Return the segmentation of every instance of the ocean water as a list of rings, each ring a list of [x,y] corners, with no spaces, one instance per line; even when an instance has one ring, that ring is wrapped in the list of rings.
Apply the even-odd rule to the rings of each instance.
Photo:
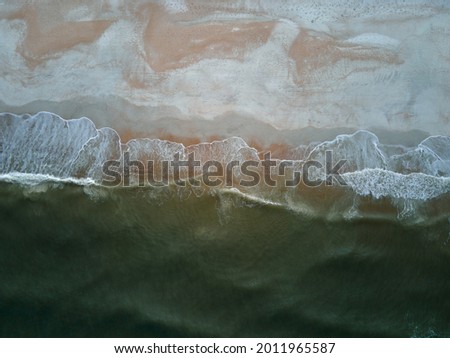
[[[450,8],[447,0],[372,1],[342,0],[235,1],[147,0],[90,2],[89,1],[0,1],[0,292],[0,337],[450,337],[450,26]],[[178,172],[170,162],[199,161],[192,171],[189,163]],[[219,182],[206,181],[213,162]]]
[[[331,220],[323,216],[314,217],[258,202],[228,192],[184,199],[165,193],[156,198],[149,188],[87,189],[81,185],[50,182],[35,190],[15,184],[1,183],[0,220],[2,235],[0,242],[1,321],[0,334],[4,337],[104,337],[374,337],[445,337],[449,335],[450,253],[449,222],[446,216],[423,223],[405,224],[390,216]],[[444,205],[449,215],[448,193]]]
[[[122,163],[126,152],[136,158],[168,157],[176,152],[191,152],[224,162],[252,158],[253,150],[241,138],[190,146],[156,140],[133,140],[124,144],[113,130],[98,131],[88,119],[67,121],[49,113],[41,113],[35,116],[2,115],[3,137],[1,158],[0,199],[0,307],[2,318],[0,332],[1,336],[58,337],[68,336],[247,337],[281,336],[404,337],[444,337],[450,334],[449,312],[450,276],[450,179],[448,175],[448,137],[430,137],[401,154],[390,154],[374,134],[361,131],[318,144],[306,155],[309,160],[322,158],[325,149],[331,149],[337,159],[347,158],[347,165],[341,172],[346,185],[333,184],[310,187],[304,183],[290,188],[283,186],[268,187],[264,182],[255,187],[234,186],[204,187],[176,185],[171,175],[167,186],[140,185],[138,172],[130,172],[129,185],[108,186],[103,184],[104,173],[98,168],[99,161],[117,156]],[[94,147],[96,156],[85,154]]]

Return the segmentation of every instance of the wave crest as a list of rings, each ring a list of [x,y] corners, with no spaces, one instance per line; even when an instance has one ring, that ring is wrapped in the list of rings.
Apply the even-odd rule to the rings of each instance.
[[[107,161],[114,160],[123,164],[124,154],[128,153],[130,160],[159,162],[173,159],[175,155],[184,160],[193,153],[196,159],[203,163],[209,159],[225,164],[229,162],[261,161],[261,153],[247,144],[242,138],[234,137],[219,141],[188,146],[178,143],[157,139],[133,139],[123,144],[116,131],[110,128],[97,129],[90,119],[84,118],[67,120],[48,112],[41,112],[34,115],[17,115],[9,113],[0,114],[0,181],[33,185],[38,182],[59,180],[85,185],[91,184],[100,185],[104,179],[103,164]],[[375,200],[386,198],[398,200],[426,201],[444,196],[448,199],[450,192],[450,137],[436,136],[427,138],[414,148],[381,144],[376,135],[367,131],[358,131],[350,135],[339,135],[334,140],[311,145],[301,153],[299,158],[292,162],[299,167],[307,160],[323,161],[327,151],[333,152],[334,162],[345,158],[347,162],[341,173],[348,187],[319,188],[316,194],[311,194],[313,189],[300,185],[294,188],[266,187],[262,184],[249,188],[233,185],[243,194],[295,208],[321,204],[310,204],[319,199],[326,207],[337,196],[349,196],[348,188],[357,196],[364,197],[370,196]],[[139,181],[138,174],[130,172],[130,185],[137,185]],[[321,178],[326,174],[323,168],[314,173]],[[191,187],[195,194],[202,194],[207,188],[195,191]],[[285,160],[279,158],[275,170]],[[193,175],[202,175],[198,169]],[[238,169],[236,176],[243,176]]]

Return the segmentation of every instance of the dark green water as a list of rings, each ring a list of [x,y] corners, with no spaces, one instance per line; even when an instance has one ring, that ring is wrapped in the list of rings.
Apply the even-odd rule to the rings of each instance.
[[[107,190],[94,198],[85,193],[85,188],[74,185],[62,185],[39,192],[12,184],[0,183],[0,336],[5,337],[281,337],[337,336],[342,337],[373,337],[450,336],[450,261],[449,222],[447,217],[419,224],[406,224],[392,218],[368,218],[329,220],[324,217],[302,215],[282,208],[248,202],[231,194],[195,196],[183,200],[169,195],[155,197],[149,189],[127,189]]]

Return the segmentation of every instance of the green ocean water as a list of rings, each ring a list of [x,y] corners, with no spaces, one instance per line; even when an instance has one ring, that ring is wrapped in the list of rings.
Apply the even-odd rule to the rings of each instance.
[[[91,189],[82,185],[58,184],[30,189],[23,185],[0,182],[0,336],[5,337],[388,337],[450,337],[450,256],[449,221],[445,212],[433,220],[406,222],[391,214],[350,218],[332,218],[326,215],[311,215],[250,200],[232,193],[218,192],[198,196],[180,197],[167,192],[156,193],[151,188]],[[448,195],[440,200],[448,206]]]

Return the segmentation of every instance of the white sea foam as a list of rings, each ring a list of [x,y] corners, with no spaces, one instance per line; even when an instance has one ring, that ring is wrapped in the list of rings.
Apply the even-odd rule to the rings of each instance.
[[[65,178],[56,177],[51,175],[26,173],[14,172],[5,174],[0,174],[0,182],[16,184],[30,186],[34,186],[39,185],[44,183],[67,184],[73,184],[83,186],[98,186],[98,183],[94,180],[90,178],[75,178],[71,177]]]
[[[393,48],[395,49],[401,42],[393,38],[376,33],[365,33],[349,39],[345,41],[346,43],[355,44],[366,46],[369,46]]]
[[[365,170],[343,174],[344,179],[357,194],[364,196],[372,196],[378,199],[383,197],[419,200],[427,200],[435,198],[445,194],[450,194],[450,178],[440,178],[420,173],[415,173],[406,175],[381,169],[363,169]]]

